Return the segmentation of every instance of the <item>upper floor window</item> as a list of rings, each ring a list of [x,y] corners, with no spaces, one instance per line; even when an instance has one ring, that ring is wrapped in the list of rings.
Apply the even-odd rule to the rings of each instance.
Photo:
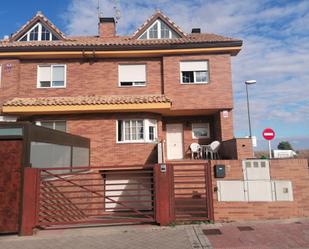
[[[145,86],[146,84],[146,65],[144,64],[134,64],[129,65],[119,65],[118,72],[119,70],[119,86],[123,86],[121,87],[128,86],[126,87],[133,86]]]
[[[159,19],[158,19],[138,38],[141,39],[165,39],[178,38],[180,37],[176,32],[172,30],[169,26]]]
[[[36,125],[52,129],[61,131],[66,132],[67,128],[67,126],[66,121],[62,121],[56,120],[58,121],[36,121]]]
[[[25,34],[18,40],[20,41],[46,41],[59,40],[52,32],[39,22],[35,25]]]
[[[38,68],[38,80],[37,87],[40,88],[64,88],[66,85],[66,65],[59,65],[55,64],[57,65],[39,65]]]
[[[117,141],[120,142],[155,142],[157,139],[157,124],[156,120],[144,119],[135,119],[131,120],[118,120],[117,123]]]
[[[182,61],[184,62],[180,62],[181,82],[181,83],[186,84],[204,84],[209,82],[208,67],[208,61]]]

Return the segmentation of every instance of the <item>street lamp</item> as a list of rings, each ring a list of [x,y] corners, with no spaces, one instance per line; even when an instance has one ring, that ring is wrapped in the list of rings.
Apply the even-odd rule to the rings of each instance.
[[[246,88],[247,104],[248,117],[249,127],[249,137],[252,138],[251,122],[250,115],[249,99],[248,89],[248,85],[251,85],[256,84],[256,80],[247,80],[246,82],[245,80]]]

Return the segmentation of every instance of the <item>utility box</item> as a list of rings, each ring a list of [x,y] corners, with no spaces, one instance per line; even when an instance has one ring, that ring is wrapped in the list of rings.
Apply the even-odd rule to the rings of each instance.
[[[292,182],[290,181],[278,180],[274,180],[276,181],[273,181],[275,192],[275,197],[277,201],[293,201],[293,193]]]
[[[219,181],[218,179],[217,183],[218,191],[218,201],[223,202],[230,202],[247,201],[247,196],[244,188],[245,186],[243,181],[239,181],[229,180],[227,181],[223,180]]]
[[[243,163],[243,168],[244,180],[270,180],[270,170],[269,161],[267,160],[261,160],[255,159],[253,160],[243,160],[242,165]]]
[[[215,164],[214,169],[215,178],[224,178],[225,176],[225,165],[216,165]]]

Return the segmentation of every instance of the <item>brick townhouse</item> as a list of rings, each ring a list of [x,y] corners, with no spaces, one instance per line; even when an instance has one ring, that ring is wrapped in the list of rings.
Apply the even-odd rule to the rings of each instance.
[[[208,33],[201,33],[200,29],[192,29],[192,33],[186,33],[161,12],[157,11],[140,27],[132,35],[124,36],[117,35],[115,18],[99,18],[98,36],[67,36],[62,32],[39,11],[36,15],[16,32],[0,41],[0,121],[29,121],[39,125],[91,138],[91,165],[116,164],[136,164],[153,163],[157,161],[157,143],[163,144],[163,156],[168,160],[183,159],[190,158],[190,145],[193,141],[204,145],[216,140],[221,142],[221,156],[227,158],[251,157],[252,148],[249,140],[233,138],[233,101],[231,75],[231,56],[237,56],[243,44],[241,40]]]

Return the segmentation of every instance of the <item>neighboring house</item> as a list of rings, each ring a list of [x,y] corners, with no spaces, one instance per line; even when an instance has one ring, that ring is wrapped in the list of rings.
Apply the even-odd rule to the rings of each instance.
[[[217,139],[223,144],[221,154],[230,158],[251,157],[252,149],[249,140],[235,140],[233,133],[233,103],[231,73],[231,56],[236,56],[241,49],[242,41],[213,34],[201,33],[199,29],[192,29],[192,33],[188,34],[183,31],[163,13],[157,12],[152,16],[131,36],[117,36],[114,18],[99,18],[99,36],[66,36],[39,11],[30,21],[10,37],[0,41],[0,100],[1,120],[5,121],[14,119],[33,122],[40,125],[91,138],[91,165],[116,164],[136,164],[153,163],[157,161],[157,142],[165,144],[164,155],[167,160],[190,158],[189,146],[193,141],[205,145]]]

